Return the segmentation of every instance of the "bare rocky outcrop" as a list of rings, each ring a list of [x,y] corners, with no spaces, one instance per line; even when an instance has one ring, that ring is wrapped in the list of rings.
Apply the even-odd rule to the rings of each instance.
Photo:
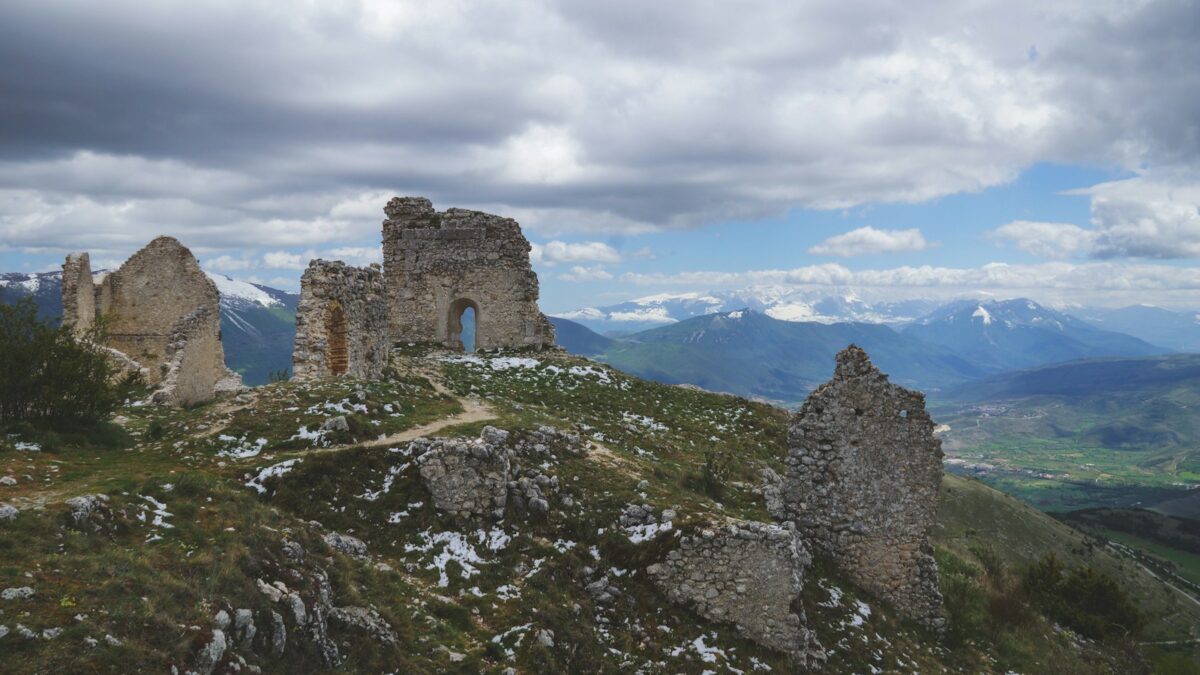
[[[925,409],[923,394],[890,383],[859,347],[852,345],[837,355],[834,378],[814,391],[794,417],[790,426],[788,470],[781,485],[768,486],[768,501],[775,517],[794,521],[799,532],[817,549],[825,552],[865,590],[892,604],[900,613],[936,628],[944,624],[936,567],[927,535],[935,518],[942,473],[941,443],[933,434],[934,424]]]
[[[240,378],[225,367],[220,334],[219,295],[215,285],[204,273],[192,253],[173,237],[158,237],[126,261],[119,269],[94,282],[87,253],[70,254],[63,265],[63,323],[80,336],[87,334],[102,318],[104,326],[103,345],[114,352],[114,361],[124,370],[132,370],[131,362],[137,364],[149,384],[157,386],[154,401],[176,405],[188,405],[212,399],[218,391],[240,388]]]
[[[293,373],[298,380],[341,376],[372,379],[381,377],[386,364],[390,341],[388,331],[388,304],[382,271],[376,266],[358,269],[340,261],[312,260],[301,280],[301,295],[296,316],[296,335],[293,354]]]
[[[697,534],[681,537],[678,548],[669,552],[664,560],[647,568],[648,575],[673,602],[690,607],[709,620],[732,623],[743,636],[762,645],[789,654],[800,667],[816,665],[823,653],[805,622],[804,614],[792,610],[803,588],[805,571],[812,559],[791,524],[782,526],[740,521],[721,527],[705,528]]]
[[[390,308],[390,333],[395,342],[433,342],[460,349],[461,315],[469,307],[474,309],[476,320],[476,348],[486,349],[553,345],[554,328],[538,308],[539,285],[529,260],[530,246],[515,220],[481,212],[453,208],[439,214],[428,199],[417,197],[397,197],[389,201],[384,210],[387,218],[383,223],[383,249]]]

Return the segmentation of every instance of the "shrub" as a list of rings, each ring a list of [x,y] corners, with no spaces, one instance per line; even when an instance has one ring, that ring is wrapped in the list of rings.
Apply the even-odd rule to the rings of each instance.
[[[1056,557],[1052,554],[1028,566],[1023,576],[1023,584],[1026,594],[1049,617],[1088,637],[1102,640],[1136,636],[1146,623],[1145,618],[1118,583],[1111,577],[1090,567],[1080,566],[1068,571]]]
[[[108,418],[136,383],[131,377],[114,384],[116,371],[99,342],[101,335],[98,328],[77,341],[66,328],[53,326],[37,317],[36,306],[32,298],[24,298],[13,304],[0,304],[0,423],[6,426],[25,421],[43,424],[51,421],[92,424]]]
[[[698,474],[694,472],[688,474],[685,479],[685,484],[692,489],[698,489],[716,501],[720,501],[724,498],[725,484],[730,474],[733,459],[728,452],[712,448],[704,450],[704,462]]]

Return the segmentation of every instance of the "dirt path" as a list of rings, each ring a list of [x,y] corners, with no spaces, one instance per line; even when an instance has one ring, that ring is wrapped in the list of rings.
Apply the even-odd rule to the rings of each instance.
[[[473,398],[459,398],[458,400],[464,409],[461,413],[380,438],[362,442],[315,449],[294,454],[311,454],[343,451],[351,448],[376,447],[405,443],[423,436],[431,436],[448,427],[491,420],[498,418],[493,409],[481,400]]]

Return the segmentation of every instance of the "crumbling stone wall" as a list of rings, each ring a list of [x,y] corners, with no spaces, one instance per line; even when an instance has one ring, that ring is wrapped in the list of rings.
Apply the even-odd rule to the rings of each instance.
[[[193,312],[179,320],[174,327],[167,347],[162,382],[152,398],[155,402],[185,406],[209,400],[218,392],[230,393],[240,386],[240,378],[226,376],[213,381],[212,374],[225,372],[219,326],[219,316],[214,316],[211,308],[202,305]]]
[[[682,537],[677,548],[669,552],[664,560],[647,568],[648,575],[673,602],[691,607],[710,620],[732,623],[743,636],[764,646],[790,654],[799,666],[813,665],[822,652],[805,623],[805,618],[796,601],[803,589],[805,570],[812,561],[809,553],[791,525],[780,526],[746,521],[739,521],[723,527],[702,530],[699,534]]]
[[[538,308],[539,281],[529,262],[530,246],[515,220],[485,213],[453,208],[438,214],[428,199],[413,197],[395,198],[390,200],[384,209],[387,218],[383,223],[383,252],[390,307],[390,332],[394,342],[435,342],[461,350],[461,316],[467,307],[475,309],[476,349],[553,345],[555,330]]]
[[[211,399],[219,388],[232,389],[240,387],[240,378],[225,367],[223,349],[220,338],[219,295],[216,286],[204,273],[192,253],[173,237],[158,237],[128,259],[120,268],[93,283],[87,253],[69,255],[63,269],[63,322],[79,334],[90,328],[103,316],[105,326],[105,346],[142,365],[147,382],[158,387],[153,400],[171,404],[184,405]]]
[[[88,252],[69,254],[63,266],[62,285],[63,315],[63,325],[71,329],[77,337],[85,333],[95,324],[95,290]]]
[[[410,451],[416,454],[421,479],[430,493],[435,507],[462,517],[488,515],[498,519],[503,518],[507,501],[510,463],[508,451],[505,447],[508,437],[508,432],[487,426],[480,438],[470,440],[450,438],[418,439],[410,445]]]
[[[923,394],[893,384],[872,364],[864,350],[852,345],[837,355],[834,377],[816,390],[793,418],[789,432],[788,470],[779,489],[783,498],[773,500],[774,516],[794,520],[800,533],[816,548],[828,553],[861,587],[890,603],[903,614],[936,628],[944,624],[936,567],[927,535],[935,517],[942,474],[942,452],[939,440],[933,435],[934,424],[925,409]]]
[[[372,379],[381,377],[386,364],[390,342],[388,332],[388,307],[383,276],[378,266],[363,268],[352,267],[338,261],[326,261],[318,259],[310,262],[301,280],[301,295],[296,316],[296,333],[293,355],[293,374],[298,379],[310,379],[345,375],[351,377]]]

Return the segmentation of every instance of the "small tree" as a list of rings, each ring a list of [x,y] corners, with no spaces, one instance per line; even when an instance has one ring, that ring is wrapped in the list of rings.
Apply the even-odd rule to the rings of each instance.
[[[114,383],[117,371],[100,344],[101,329],[97,328],[76,339],[67,328],[53,326],[38,318],[36,306],[32,298],[23,298],[12,304],[0,304],[0,424],[7,425],[21,421],[38,422],[59,421],[80,424],[93,424],[108,418],[135,384],[134,376]]]

